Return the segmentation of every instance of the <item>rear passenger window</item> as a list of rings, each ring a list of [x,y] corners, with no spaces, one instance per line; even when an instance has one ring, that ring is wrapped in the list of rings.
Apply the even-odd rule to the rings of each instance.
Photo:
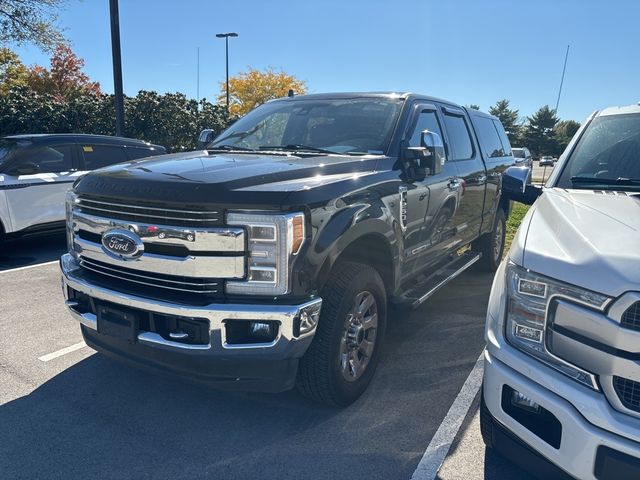
[[[114,164],[124,162],[128,160],[123,148],[119,146],[105,145],[82,145],[82,150],[85,162],[85,170],[93,170]]]
[[[474,121],[477,131],[481,148],[485,157],[490,158],[501,157],[505,156],[503,144],[502,143],[497,129],[492,119],[484,117],[474,117]]]
[[[147,157],[154,155],[158,155],[159,152],[145,148],[127,147],[125,150],[130,160],[134,160]]]
[[[464,117],[455,115],[445,114],[444,117],[445,125],[448,135],[451,150],[451,156],[453,160],[465,160],[473,157],[473,148],[471,139],[467,125]]]
[[[421,146],[421,137],[422,131],[427,130],[438,134],[442,139],[442,133],[435,111],[431,110],[423,110],[418,115],[415,125],[411,131],[411,135],[409,141],[409,147],[417,147]]]
[[[510,143],[507,135],[500,121],[494,120],[493,122],[498,133],[503,146],[504,154],[506,156],[511,156],[512,154]]]

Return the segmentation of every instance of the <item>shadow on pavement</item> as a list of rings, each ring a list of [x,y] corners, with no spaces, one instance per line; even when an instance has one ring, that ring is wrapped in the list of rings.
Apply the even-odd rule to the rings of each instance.
[[[290,479],[409,479],[418,462],[481,351],[486,302],[491,276],[467,274],[438,294],[420,310],[391,319],[383,359],[372,386],[362,398],[343,411],[311,403],[292,391],[282,394],[252,394],[221,392],[197,385],[142,373],[96,354],[82,360],[36,388],[32,393],[0,406],[0,464],[3,478],[204,478],[227,479],[267,478]]]
[[[5,241],[4,243],[0,242],[0,271],[10,269],[16,268],[57,260],[62,254],[66,252],[66,238],[64,233],[44,235],[14,239]]]

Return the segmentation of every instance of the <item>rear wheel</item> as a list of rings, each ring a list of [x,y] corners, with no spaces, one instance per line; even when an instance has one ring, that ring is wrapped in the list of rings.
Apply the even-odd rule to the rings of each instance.
[[[382,279],[376,270],[369,266],[353,262],[341,262],[334,269],[322,294],[323,302],[321,316],[313,341],[299,365],[297,385],[302,394],[317,401],[336,406],[348,405],[357,399],[367,388],[375,372],[381,350],[386,323],[387,304],[385,288]]]
[[[483,270],[492,272],[496,271],[499,266],[503,256],[506,234],[506,218],[505,211],[500,207],[496,213],[493,226],[492,231],[479,238],[474,245],[474,249],[482,253],[482,257],[477,266]]]

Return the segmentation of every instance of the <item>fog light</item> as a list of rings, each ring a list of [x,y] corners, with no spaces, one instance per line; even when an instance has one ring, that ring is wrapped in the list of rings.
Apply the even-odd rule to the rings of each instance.
[[[249,324],[249,331],[250,335],[254,337],[267,338],[271,339],[273,337],[273,333],[272,328],[270,323],[261,322],[255,321],[251,321]]]
[[[512,393],[511,403],[515,406],[535,413],[540,413],[540,405],[535,402],[531,399],[520,392],[514,390]]]

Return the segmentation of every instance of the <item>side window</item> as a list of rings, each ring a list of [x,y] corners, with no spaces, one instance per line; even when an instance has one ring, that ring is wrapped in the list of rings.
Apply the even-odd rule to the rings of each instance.
[[[132,147],[128,147],[124,149],[129,159],[130,160],[134,160],[151,156],[160,154],[154,150],[152,150],[145,148]]]
[[[108,145],[82,144],[82,151],[85,163],[85,170],[93,170],[114,164],[124,162],[128,160],[123,148],[119,146]]]
[[[69,145],[54,145],[50,146],[39,147],[34,150],[28,149],[24,151],[20,164],[34,164],[38,166],[38,173],[58,173],[72,170],[72,164],[73,146]]]
[[[473,145],[465,119],[461,116],[448,114],[445,113],[444,118],[445,125],[448,135],[451,150],[451,156],[453,160],[465,160],[473,157]]]
[[[503,144],[502,143],[497,129],[492,119],[484,117],[474,117],[474,123],[476,127],[480,143],[481,148],[485,157],[490,158],[501,157],[505,156]]]
[[[510,142],[506,133],[503,126],[499,120],[493,120],[494,124],[499,136],[503,146],[504,156],[511,156],[512,154]]]
[[[414,126],[410,129],[409,146],[412,147],[419,147],[421,142],[421,135],[422,131],[427,130],[438,134],[442,139],[442,132],[436,114],[435,110],[422,110],[418,115]]]

